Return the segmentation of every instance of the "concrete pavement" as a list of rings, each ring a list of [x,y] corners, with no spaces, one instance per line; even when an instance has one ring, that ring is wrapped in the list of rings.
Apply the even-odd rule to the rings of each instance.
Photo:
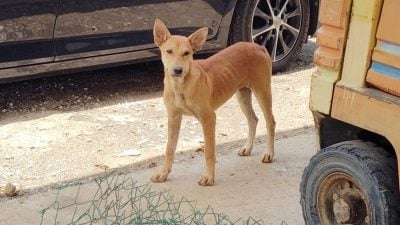
[[[299,185],[302,173],[310,158],[316,151],[315,138],[314,133],[308,129],[302,134],[281,139],[276,141],[276,160],[271,164],[261,164],[261,157],[265,144],[256,145],[251,156],[247,157],[237,157],[237,149],[230,149],[232,145],[225,143],[218,145],[216,185],[211,187],[198,186],[197,182],[204,169],[204,162],[203,153],[189,151],[178,154],[174,164],[173,170],[167,182],[159,184],[151,184],[152,189],[156,191],[163,191],[168,190],[175,199],[184,198],[195,201],[196,209],[205,210],[209,204],[214,208],[215,212],[226,214],[231,220],[251,217],[263,220],[265,224],[276,225],[286,224],[291,225],[304,225],[299,202]],[[39,210],[47,207],[55,201],[57,192],[53,189],[48,191],[0,202],[0,225],[21,225],[40,224],[41,220]],[[81,186],[78,198],[76,194],[78,190],[76,186],[64,189],[58,197],[61,204],[74,203],[75,199],[85,198],[90,199],[97,190],[97,185],[92,181]],[[131,171],[127,175],[140,184],[148,183],[150,177],[159,167]],[[65,224],[70,218],[75,209],[70,207],[69,211],[65,210],[58,216],[60,224]],[[44,224],[54,224],[54,212],[49,212],[45,215]],[[156,165],[161,165],[159,158]],[[84,206],[76,210],[84,210]]]

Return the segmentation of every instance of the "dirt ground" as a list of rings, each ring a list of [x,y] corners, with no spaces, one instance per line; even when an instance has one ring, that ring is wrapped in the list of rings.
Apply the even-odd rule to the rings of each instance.
[[[160,64],[155,62],[109,69],[0,85],[0,186],[10,183],[16,185],[20,195],[27,196],[52,187],[57,183],[75,180],[89,180],[94,176],[102,173],[106,170],[117,169],[126,172],[139,171],[152,171],[160,164],[166,141],[166,114],[162,100],[162,77]],[[298,145],[302,145],[305,136],[312,153],[315,148],[312,132],[313,122],[308,107],[309,89],[311,74],[314,69],[312,54],[316,47],[315,40],[311,39],[305,46],[299,58],[286,72],[274,75],[272,82],[274,115],[277,123],[277,141],[300,136]],[[247,134],[247,125],[234,97],[217,111],[217,152],[237,157],[236,153],[244,142]],[[177,151],[184,158],[201,160],[196,151],[203,143],[201,128],[196,119],[184,117]],[[278,147],[275,154],[278,162],[267,166],[273,168],[272,173],[279,178],[283,171],[293,167],[295,176],[287,176],[280,184],[287,183],[289,190],[298,193],[299,178],[311,152],[304,153],[302,162],[293,166],[283,157],[288,156],[287,152],[280,152]],[[257,147],[250,159],[261,162],[261,147],[264,143],[265,125],[261,119],[257,131]],[[265,194],[279,192],[284,193],[289,191],[273,185]],[[290,225],[297,224],[300,207],[296,206],[297,218],[287,218]],[[280,198],[270,198],[269,206],[279,205]],[[196,179],[190,173],[186,182],[195,183]],[[254,100],[255,111],[258,116],[263,115]],[[183,166],[184,162],[176,161],[177,167]],[[217,186],[221,187],[225,183],[217,181]],[[201,170],[195,174],[201,174]],[[253,190],[259,192],[264,190]]]

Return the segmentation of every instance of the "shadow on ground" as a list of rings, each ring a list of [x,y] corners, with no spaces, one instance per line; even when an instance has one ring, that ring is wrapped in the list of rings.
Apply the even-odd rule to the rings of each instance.
[[[64,75],[0,84],[0,119],[9,118],[15,116],[22,116],[34,112],[42,113],[42,117],[61,112],[76,111],[99,107],[129,101],[137,101],[161,96],[163,73],[162,64],[158,61],[131,65]],[[291,64],[287,70],[276,75],[286,74],[314,67],[313,60],[313,54],[317,47],[315,39],[309,39],[303,48],[298,58]],[[41,117],[41,114],[35,114],[36,117]]]

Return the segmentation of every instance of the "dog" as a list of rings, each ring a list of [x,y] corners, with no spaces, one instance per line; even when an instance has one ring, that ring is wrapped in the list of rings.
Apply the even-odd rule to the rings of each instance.
[[[165,24],[160,20],[156,18],[153,31],[154,41],[161,51],[161,58],[164,68],[164,86],[163,97],[168,115],[168,137],[165,160],[161,170],[150,178],[152,182],[164,182],[171,171],[182,119],[182,115],[194,116],[201,124],[205,140],[205,153],[206,169],[205,174],[197,183],[203,186],[209,186],[214,185],[216,156],[215,151],[215,137],[216,117],[215,110],[222,105],[235,94],[248,123],[248,138],[246,143],[239,151],[239,156],[248,156],[251,152],[255,136],[258,119],[252,107],[252,91],[256,97],[265,118],[267,131],[267,147],[262,158],[262,162],[269,163],[273,161],[274,153],[275,122],[272,110],[271,81],[272,71],[270,57],[265,48],[250,42],[240,42],[232,45],[206,59],[198,60],[193,60],[193,54],[202,49],[208,35],[208,28],[201,28],[188,37],[175,35],[171,35]]]

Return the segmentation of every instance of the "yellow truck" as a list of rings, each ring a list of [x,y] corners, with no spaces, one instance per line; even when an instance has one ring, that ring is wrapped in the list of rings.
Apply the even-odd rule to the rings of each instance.
[[[313,56],[318,69],[313,73],[311,83],[310,106],[315,121],[318,142],[321,149],[310,161],[308,166],[304,170],[300,187],[303,215],[306,225],[331,225],[342,224],[365,225],[400,225],[399,177],[400,131],[400,0],[321,0],[319,21],[321,25],[317,33],[318,48]]]

